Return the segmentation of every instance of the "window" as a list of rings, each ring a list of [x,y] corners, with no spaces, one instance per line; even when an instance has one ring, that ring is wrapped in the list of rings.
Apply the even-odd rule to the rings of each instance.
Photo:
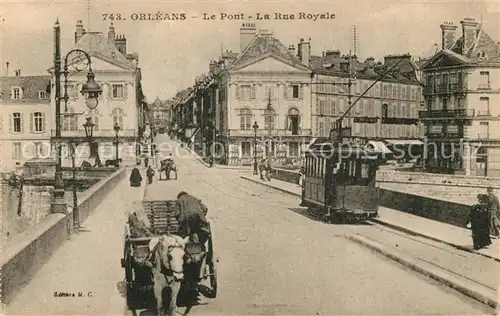
[[[18,87],[13,87],[11,93],[11,98],[14,99],[21,99],[22,97],[22,89]]]
[[[384,84],[383,87],[383,97],[386,98],[389,96],[389,91],[388,93],[389,88],[389,85],[388,84]]]
[[[272,130],[273,129],[275,128],[275,114],[276,116],[274,109],[271,109],[270,112],[266,110],[264,116],[265,114],[265,129],[267,130],[269,127],[270,124]]]
[[[112,87],[112,98],[125,98],[124,87],[124,85],[122,84],[113,84]]]
[[[292,135],[297,135],[299,134],[300,120],[300,115],[299,111],[295,108],[293,108],[288,111],[287,116],[287,121],[288,127],[287,129],[292,132]]]
[[[295,100],[295,98],[299,98],[299,85],[292,85],[291,88],[292,92],[292,96]]]
[[[298,157],[299,155],[299,143],[297,142],[289,142],[288,144],[288,148],[289,150],[288,155],[291,157]]]
[[[49,94],[45,91],[39,91],[39,99],[47,99],[49,98]]]
[[[22,114],[18,112],[12,114],[12,123],[13,125],[12,132],[17,133],[21,133],[23,130],[23,125]]]
[[[250,130],[252,125],[251,123],[252,119],[252,113],[250,109],[242,109],[240,112],[240,130]]]
[[[124,118],[124,113],[122,109],[118,108],[117,108],[112,111],[113,123],[114,126],[117,123],[123,130],[124,126],[124,121],[123,116]]]
[[[94,127],[94,131],[98,131],[99,129],[99,117],[100,115],[97,109],[92,109],[88,111],[88,116],[91,117],[92,123],[95,124]]]
[[[74,108],[68,108],[68,110],[63,117],[63,131],[77,131],[78,129],[78,118],[73,109]]]
[[[246,158],[251,157],[251,143],[249,142],[242,142],[241,145],[242,153],[242,157]]]
[[[239,87],[240,93],[239,99],[244,100],[250,100],[252,96],[252,86],[250,85],[242,85]]]
[[[397,85],[395,84],[393,84],[391,85],[392,89],[392,98],[395,99],[397,98]]]
[[[478,134],[478,138],[483,139],[488,139],[489,137],[489,122],[480,122],[480,131]]]
[[[30,125],[31,131],[38,132],[44,132],[45,130],[45,121],[44,114],[40,112],[36,112],[30,115]]]
[[[478,110],[477,115],[489,115],[489,97],[480,97],[480,107]]]
[[[388,116],[388,104],[382,104],[381,114],[382,118],[387,118]]]
[[[16,142],[14,143],[13,144],[12,158],[14,159],[21,159],[22,155],[22,151],[21,144],[20,142]]]
[[[480,73],[480,78],[479,89],[490,89],[490,76],[489,72],[483,71],[481,72]]]

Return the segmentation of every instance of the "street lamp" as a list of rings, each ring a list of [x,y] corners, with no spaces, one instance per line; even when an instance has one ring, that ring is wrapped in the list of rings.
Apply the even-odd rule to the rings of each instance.
[[[119,138],[118,134],[120,130],[120,127],[116,121],[113,128],[115,132],[115,146],[116,156],[116,162],[118,165],[119,154],[118,156],[119,147],[118,149],[119,143]]]
[[[258,123],[255,121],[252,127],[254,130],[254,167],[253,174],[256,175],[258,174],[258,170],[257,155],[257,131],[259,127]]]
[[[59,20],[57,20],[54,27],[55,50],[54,55],[55,94],[55,137],[57,152],[54,191],[53,190],[54,199],[52,207],[52,212],[66,214],[66,210],[67,206],[64,197],[64,185],[62,173],[62,162],[61,158],[62,154],[61,141],[61,117],[66,114],[61,114],[61,100],[64,100],[66,111],[69,98],[67,91],[68,85],[68,77],[71,73],[68,69],[68,61],[71,56],[75,56],[71,60],[72,72],[77,73],[83,71],[88,67],[87,82],[82,85],[82,90],[80,91],[85,98],[85,104],[90,109],[97,108],[99,95],[102,93],[102,89],[94,80],[95,77],[91,67],[91,59],[88,53],[80,49],[74,49],[68,52],[64,59],[64,70],[61,70],[61,41]],[[64,96],[61,98],[61,75],[64,75]]]

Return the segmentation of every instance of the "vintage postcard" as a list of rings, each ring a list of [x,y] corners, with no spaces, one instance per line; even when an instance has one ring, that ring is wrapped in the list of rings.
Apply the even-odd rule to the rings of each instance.
[[[500,270],[500,8],[497,1],[397,0],[250,1],[28,0],[0,0],[0,256],[1,306],[3,315],[492,315],[498,313]]]

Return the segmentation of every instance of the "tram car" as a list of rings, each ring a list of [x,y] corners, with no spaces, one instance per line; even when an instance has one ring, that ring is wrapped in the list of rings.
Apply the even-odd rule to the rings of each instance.
[[[382,153],[362,146],[335,142],[326,142],[328,143],[313,144],[305,154],[305,171],[302,192],[302,201],[301,206],[306,206],[311,213],[328,222],[342,223],[370,219],[378,216],[380,190],[376,182],[376,174],[382,159]]]

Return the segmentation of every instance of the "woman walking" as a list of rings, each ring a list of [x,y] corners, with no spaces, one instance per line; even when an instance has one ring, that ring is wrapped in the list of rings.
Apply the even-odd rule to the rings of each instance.
[[[133,187],[141,187],[142,177],[138,168],[134,168],[131,173],[129,180],[130,180],[130,186]]]
[[[480,194],[477,197],[479,203],[473,206],[471,212],[468,217],[467,224],[471,223],[470,224],[472,232],[473,246],[475,250],[491,245],[490,232],[490,214],[487,205],[489,201],[488,195]]]

